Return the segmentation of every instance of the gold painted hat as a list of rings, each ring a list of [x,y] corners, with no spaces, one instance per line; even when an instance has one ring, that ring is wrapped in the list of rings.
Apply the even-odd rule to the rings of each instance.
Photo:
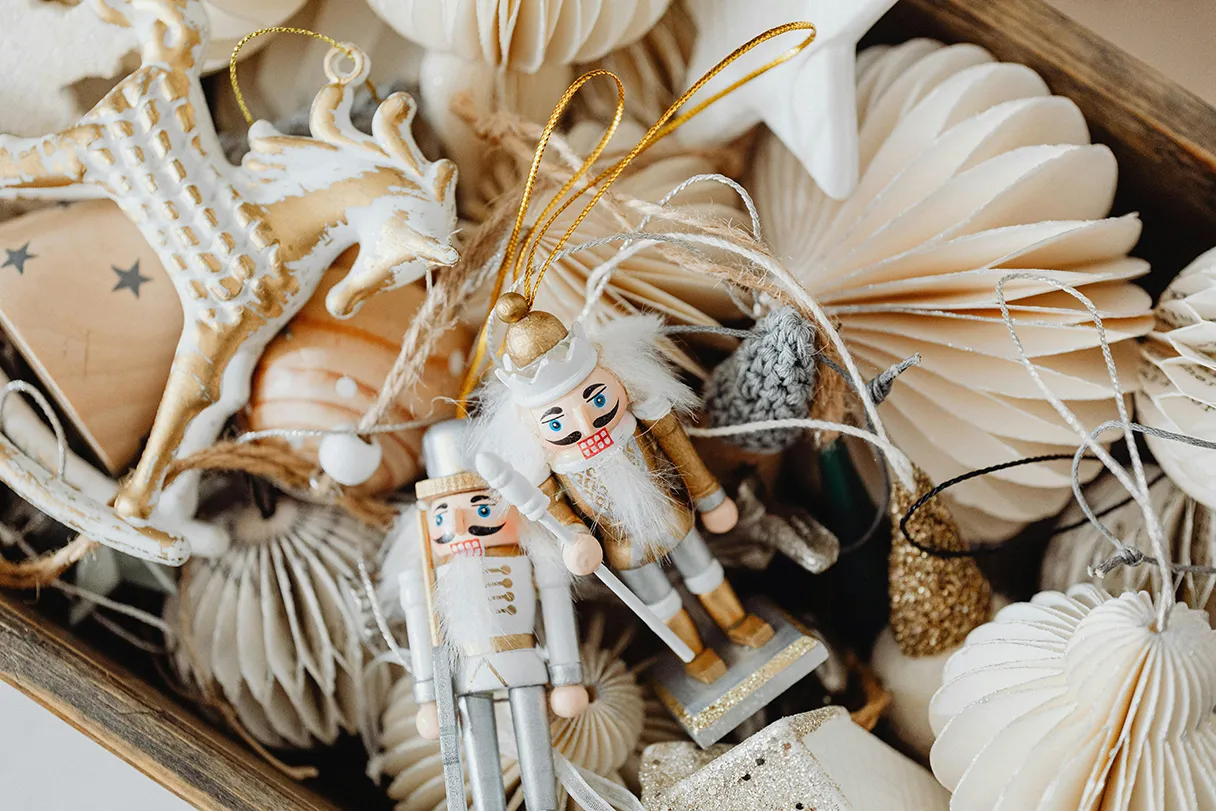
[[[451,419],[432,425],[423,436],[423,452],[428,478],[415,483],[415,492],[418,500],[425,501],[441,496],[488,488],[488,484],[466,463],[467,452],[466,437],[467,422],[460,419]]]
[[[525,408],[533,408],[553,402],[571,391],[593,371],[598,362],[598,353],[578,321],[568,331],[558,318],[547,312],[531,309],[523,296],[513,292],[502,295],[495,306],[496,315],[507,325],[505,340],[506,351],[502,368],[495,373],[509,389],[515,402]]]

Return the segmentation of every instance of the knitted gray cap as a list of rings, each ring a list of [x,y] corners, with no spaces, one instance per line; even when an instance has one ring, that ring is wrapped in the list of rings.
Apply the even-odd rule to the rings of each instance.
[[[791,307],[783,307],[773,311],[755,325],[733,354],[715,368],[706,386],[705,403],[710,426],[717,427],[772,419],[805,418],[809,416],[816,377],[814,327]],[[799,429],[783,429],[771,431],[760,431],[725,437],[729,441],[751,452],[777,453],[793,445],[805,432]]]

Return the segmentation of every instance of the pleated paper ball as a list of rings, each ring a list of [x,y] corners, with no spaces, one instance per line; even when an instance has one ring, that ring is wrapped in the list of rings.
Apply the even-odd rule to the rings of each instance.
[[[1142,346],[1143,361],[1140,367],[1141,392],[1136,397],[1139,420],[1148,425],[1176,433],[1188,434],[1211,442],[1216,440],[1216,248],[1200,256],[1171,282],[1155,309],[1156,325]],[[1146,440],[1160,465],[1180,488],[1209,508],[1216,509],[1216,451],[1147,435]]]
[[[1158,629],[1155,602],[1145,591],[1113,596],[1092,585],[1079,585],[1066,594],[1042,591],[1031,602],[1008,605],[992,622],[977,629],[946,665],[945,684],[933,699],[929,715],[937,737],[930,755],[933,772],[952,793],[951,811],[1166,811],[1197,811],[1216,808],[1216,717],[1216,635],[1204,613],[1179,604],[1173,608],[1166,630]]]

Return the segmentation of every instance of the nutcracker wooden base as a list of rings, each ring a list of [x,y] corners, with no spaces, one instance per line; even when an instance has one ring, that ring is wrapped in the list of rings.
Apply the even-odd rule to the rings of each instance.
[[[749,717],[775,699],[821,664],[827,659],[827,649],[803,627],[767,600],[756,598],[744,602],[748,612],[769,623],[774,633],[766,643],[756,648],[733,644],[710,622],[699,623],[705,632],[706,647],[719,651],[727,671],[711,684],[704,684],[687,674],[683,665],[674,655],[666,654],[653,669],[654,687],[661,701],[699,746],[707,747],[715,743]]]

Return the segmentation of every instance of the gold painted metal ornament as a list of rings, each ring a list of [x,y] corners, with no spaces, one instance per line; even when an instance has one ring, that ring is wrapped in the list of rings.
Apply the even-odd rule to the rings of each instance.
[[[238,168],[222,159],[198,77],[209,34],[205,13],[199,0],[93,1],[106,21],[136,30],[144,62],[73,127],[35,139],[0,135],[0,198],[72,199],[110,196],[153,244],[178,293],[186,319],[172,369],[147,445],[133,474],[122,483],[113,508],[127,525],[125,548],[143,557],[170,562],[155,525],[181,533],[188,528],[193,552],[216,554],[228,545],[220,529],[191,522],[197,500],[197,474],[186,473],[161,492],[170,463],[212,444],[225,422],[247,399],[250,372],[268,341],[310,297],[325,270],[343,250],[358,243],[361,250],[352,271],[330,290],[325,304],[334,316],[350,316],[367,297],[420,278],[431,265],[451,265],[458,257],[448,240],[455,227],[453,163],[425,161],[408,131],[415,107],[407,94],[395,94],[383,102],[374,119],[372,137],[359,132],[348,121],[354,93],[369,73],[368,59],[351,45],[330,51],[324,66],[331,82],[318,93],[312,109],[312,138],[284,136],[262,121],[250,128],[251,152]],[[0,441],[0,481],[14,483],[33,474],[7,441]],[[90,503],[71,526],[87,534],[114,517],[103,505]],[[64,498],[41,484],[30,495],[40,506]],[[354,63],[349,73],[338,69],[344,55]]]

